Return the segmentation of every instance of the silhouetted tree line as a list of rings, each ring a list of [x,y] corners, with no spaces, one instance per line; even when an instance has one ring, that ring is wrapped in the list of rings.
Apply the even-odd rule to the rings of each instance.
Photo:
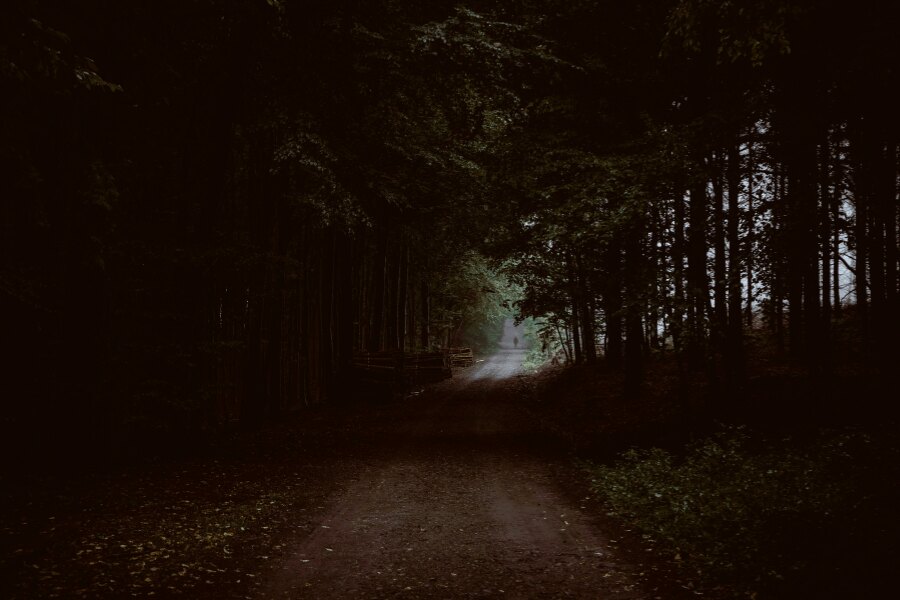
[[[896,364],[898,327],[898,121],[896,112],[898,49],[888,7],[872,1],[849,6],[828,2],[780,1],[751,3],[685,0],[665,2],[555,4],[540,28],[545,36],[558,41],[554,51],[571,65],[533,108],[502,161],[506,174],[500,186],[521,217],[498,237],[498,252],[513,256],[509,274],[526,286],[524,313],[547,317],[543,336],[560,344],[569,361],[592,363],[601,356],[610,365],[624,368],[627,390],[638,394],[646,361],[655,354],[675,353],[684,380],[698,375],[736,391],[745,386],[748,340],[769,345],[791,363],[823,382],[850,362],[868,374],[887,373]]]
[[[113,447],[126,437],[214,430],[236,420],[250,425],[297,407],[340,397],[351,355],[356,350],[410,350],[445,344],[499,293],[479,251],[504,264],[507,276],[525,287],[520,314],[547,317],[546,336],[554,337],[572,362],[604,361],[625,371],[629,391],[638,391],[647,357],[673,351],[685,373],[703,372],[738,386],[745,376],[747,336],[765,326],[775,344],[813,373],[827,374],[850,353],[884,370],[895,364],[898,329],[898,194],[897,51],[887,5],[868,0],[852,6],[802,0],[738,3],[689,0],[658,2],[448,2],[277,0],[201,0],[145,2],[14,0],[4,4],[0,21],[0,310],[3,316],[5,427],[12,448],[42,430],[51,437]],[[851,312],[857,336],[841,330]]]
[[[108,450],[139,436],[164,440],[220,428],[236,421],[252,426],[273,415],[345,395],[350,356],[357,350],[411,350],[446,345],[479,300],[447,276],[479,260],[470,250],[483,235],[482,171],[476,161],[483,139],[474,102],[477,82],[458,92],[467,74],[427,47],[428,25],[451,14],[449,4],[205,0],[124,3],[23,0],[4,4],[0,42],[2,247],[0,287],[5,363],[3,428],[11,449],[58,440]]]

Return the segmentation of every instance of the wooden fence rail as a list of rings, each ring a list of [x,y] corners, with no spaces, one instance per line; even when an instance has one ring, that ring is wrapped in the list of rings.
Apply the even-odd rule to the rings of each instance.
[[[398,352],[362,352],[353,355],[352,368],[359,379],[384,382],[391,382],[403,385],[413,385],[438,381],[448,378],[452,376],[451,364],[449,355],[443,352],[404,353]]]
[[[471,348],[448,348],[447,352],[449,356],[451,366],[456,367],[468,367],[474,365],[474,356]]]

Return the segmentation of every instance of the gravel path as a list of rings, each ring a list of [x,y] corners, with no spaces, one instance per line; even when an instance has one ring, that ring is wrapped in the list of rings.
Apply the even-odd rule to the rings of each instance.
[[[261,589],[258,598],[496,598],[655,598],[641,589],[637,569],[617,556],[616,543],[602,532],[584,502],[562,487],[563,472],[571,469],[566,460],[542,448],[540,435],[516,404],[516,379],[525,352],[513,345],[513,337],[523,333],[507,323],[499,352],[488,359],[402,404],[374,425],[378,448],[362,472],[324,506],[314,530],[291,543],[285,559]]]

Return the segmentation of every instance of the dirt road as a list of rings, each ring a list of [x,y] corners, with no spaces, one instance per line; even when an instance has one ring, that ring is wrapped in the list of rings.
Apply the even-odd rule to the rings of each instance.
[[[497,354],[398,406],[396,412],[372,424],[378,449],[363,472],[320,510],[316,529],[294,541],[284,561],[262,589],[259,598],[496,598],[654,598],[653,594],[641,589],[636,570],[617,557],[616,543],[603,534],[583,501],[560,485],[561,473],[572,468],[545,448],[535,427],[516,405],[516,379],[525,351],[512,343],[515,335],[521,340],[523,334],[508,322]]]

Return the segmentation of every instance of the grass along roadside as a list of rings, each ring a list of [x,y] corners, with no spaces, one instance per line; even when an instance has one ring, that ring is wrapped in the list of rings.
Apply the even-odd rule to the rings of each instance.
[[[690,572],[712,587],[726,588],[748,597],[834,597],[879,589],[885,561],[895,560],[897,527],[894,511],[900,462],[897,449],[888,435],[874,435],[857,430],[821,430],[802,439],[789,437],[771,438],[740,427],[731,427],[689,446],[681,456],[656,448],[627,451],[613,464],[583,463],[594,490],[616,516],[632,524],[660,544]]]

